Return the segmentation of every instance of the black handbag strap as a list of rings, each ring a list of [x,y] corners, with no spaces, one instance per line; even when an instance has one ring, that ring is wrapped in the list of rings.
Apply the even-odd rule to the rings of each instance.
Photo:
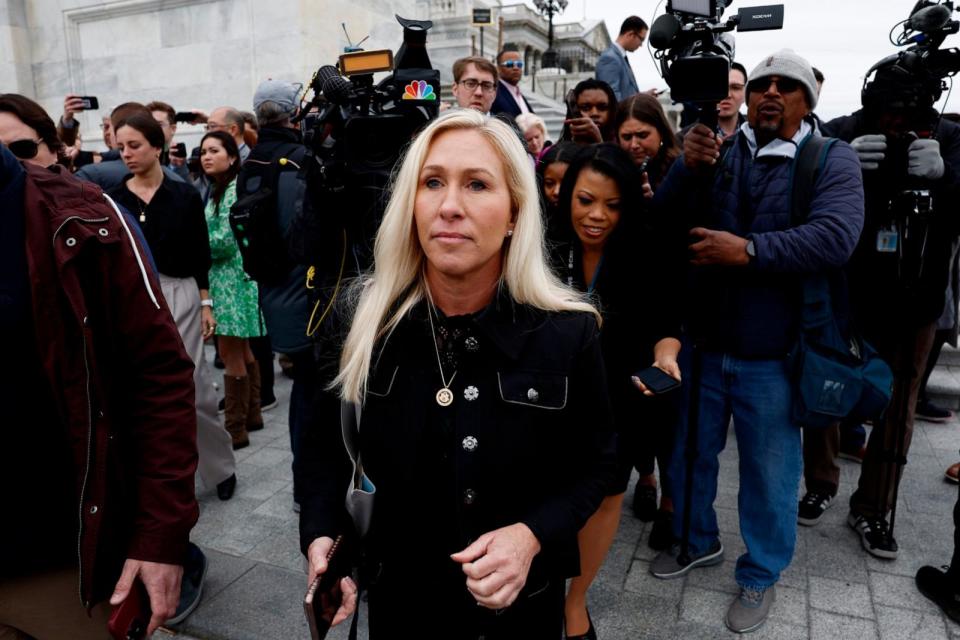
[[[836,139],[821,136],[814,132],[801,141],[791,169],[791,225],[795,227],[806,222],[813,199],[816,180],[825,167],[827,156]],[[833,305],[831,300],[830,279],[828,274],[818,273],[804,276],[802,282],[802,314],[801,321],[804,329],[815,329],[823,327],[834,321]]]

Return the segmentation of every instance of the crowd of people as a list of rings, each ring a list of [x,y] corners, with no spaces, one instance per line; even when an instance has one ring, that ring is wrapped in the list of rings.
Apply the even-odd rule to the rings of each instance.
[[[595,77],[577,83],[557,141],[521,90],[523,56],[508,44],[494,59],[467,56],[452,65],[454,104],[412,139],[395,170],[373,246],[373,266],[345,284],[346,235],[323,239],[337,250],[307,259],[293,249],[267,274],[247,261],[247,240],[231,212],[265,210],[284,239],[296,235],[305,215],[325,212],[303,177],[309,153],[299,126],[300,86],[272,79],[258,85],[250,114],[231,106],[181,113],[163,101],[120,104],[101,123],[106,151],[85,151],[76,116],[84,104],[69,94],[58,122],[24,95],[0,94],[0,319],[14,349],[3,366],[8,401],[36,408],[33,427],[12,431],[1,469],[17,521],[0,534],[0,638],[103,638],[109,612],[142,583],[152,609],[147,631],[183,620],[198,604],[208,561],[188,536],[198,516],[194,477],[224,501],[238,485],[234,451],[249,445],[273,404],[274,352],[284,354],[294,379],[289,411],[294,503],[310,582],[325,572],[337,538],[357,538],[356,572],[341,577],[337,624],[355,614],[361,590],[368,594],[370,637],[388,637],[409,610],[409,589],[430,588],[430,638],[598,638],[587,607],[589,590],[613,542],[633,473],[632,514],[650,523],[651,575],[666,581],[723,561],[725,551],[714,506],[721,454],[732,422],[739,453],[739,528],[746,550],[735,562],[738,591],[724,619],[730,631],[750,633],[767,620],[781,574],[793,560],[798,525],[815,526],[839,492],[838,455],[863,463],[847,520],[867,553],[887,561],[898,557],[893,518],[915,418],[949,420],[922,390],[943,343],[956,339],[960,178],[960,124],[937,117],[932,135],[916,136],[917,114],[929,115],[939,94],[926,101],[892,60],[879,66],[864,90],[862,109],[825,123],[815,115],[824,75],[791,50],[778,50],[750,71],[733,61],[715,127],[692,121],[673,126],[654,90],[640,92],[626,54],[644,44],[648,26],[634,15],[599,61]],[[851,344],[870,344],[893,373],[892,394],[866,440],[863,416],[843,411],[824,429],[798,419],[795,353],[810,329],[805,293],[812,282],[829,282],[831,320]],[[960,559],[944,571],[926,566],[916,575],[919,589],[960,622]],[[194,153],[174,143],[179,121],[206,125]],[[203,347],[213,341],[224,372],[221,405]],[[921,217],[890,217],[907,193]],[[828,404],[846,392],[829,381],[820,396]],[[819,153],[810,176],[800,169],[807,148]],[[953,513],[960,541],[960,499]],[[960,462],[945,474],[955,483]]]

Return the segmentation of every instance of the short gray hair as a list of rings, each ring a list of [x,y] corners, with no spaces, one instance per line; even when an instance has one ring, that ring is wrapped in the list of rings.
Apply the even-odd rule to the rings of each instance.
[[[288,123],[290,118],[290,114],[289,109],[273,101],[267,100],[256,107],[255,114],[257,121],[260,126],[273,125],[284,125]]]

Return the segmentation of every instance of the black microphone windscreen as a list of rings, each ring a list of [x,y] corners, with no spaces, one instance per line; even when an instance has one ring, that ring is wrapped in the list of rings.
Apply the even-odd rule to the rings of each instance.
[[[649,39],[651,46],[659,50],[666,49],[670,47],[681,27],[679,20],[671,14],[663,14],[655,20],[650,30]]]
[[[338,104],[344,104],[352,87],[352,83],[348,79],[341,76],[337,68],[331,65],[324,65],[318,70],[316,80],[316,85],[328,101]]]
[[[950,9],[943,5],[933,5],[924,8],[911,15],[908,21],[908,27],[913,30],[927,33],[938,30],[944,27],[951,18],[951,13]]]

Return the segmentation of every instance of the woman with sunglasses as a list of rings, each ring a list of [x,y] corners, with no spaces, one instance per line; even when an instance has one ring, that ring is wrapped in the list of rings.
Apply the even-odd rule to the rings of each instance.
[[[196,189],[185,182],[174,180],[164,173],[160,160],[165,141],[163,131],[150,112],[144,108],[133,112],[117,124],[115,135],[122,159],[131,173],[122,183],[107,193],[130,211],[138,221],[156,263],[161,289],[179,330],[185,347],[195,364],[194,377],[196,392],[198,471],[206,487],[217,487],[218,496],[222,501],[231,498],[236,484],[235,465],[230,436],[219,421],[216,396],[203,351],[203,340],[212,336],[216,328],[213,312],[213,301],[209,294],[210,246],[202,202]]]
[[[0,99],[0,140],[18,159],[47,167],[56,164],[63,147],[57,135],[56,126],[41,106],[26,97],[16,94],[1,94]]]
[[[235,450],[249,445],[248,432],[263,429],[264,425],[260,406],[261,376],[248,339],[263,336],[263,323],[259,310],[257,284],[245,274],[239,250],[229,222],[230,209],[237,199],[237,176],[240,170],[240,151],[232,135],[223,130],[209,131],[200,142],[200,166],[212,185],[205,209],[213,263],[210,272],[210,290],[218,304],[217,337],[220,355],[225,365],[225,425],[232,438]]]

